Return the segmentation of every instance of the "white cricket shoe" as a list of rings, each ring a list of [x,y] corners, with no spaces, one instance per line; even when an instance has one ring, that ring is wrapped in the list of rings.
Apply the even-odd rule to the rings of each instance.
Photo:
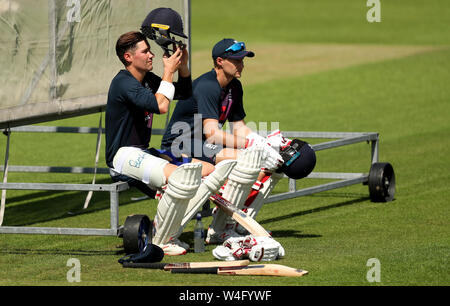
[[[176,238],[171,240],[166,244],[159,245],[160,248],[164,251],[164,255],[171,256],[185,255],[189,249],[189,245],[188,244],[183,242]]]
[[[190,247],[189,244],[182,241],[178,238],[174,238],[169,241],[169,242],[173,244],[177,244],[179,246],[187,250],[189,250]]]

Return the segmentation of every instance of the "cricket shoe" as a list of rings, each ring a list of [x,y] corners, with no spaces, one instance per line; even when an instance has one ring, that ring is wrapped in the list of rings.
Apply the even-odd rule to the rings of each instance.
[[[207,232],[207,236],[205,240],[206,244],[221,244],[225,241],[230,238],[237,237],[241,237],[244,235],[241,235],[234,230],[234,224],[230,224],[222,231],[216,232],[213,228],[209,227]]]
[[[177,238],[175,239],[171,239],[167,244],[159,245],[164,252],[164,255],[171,256],[185,255],[189,249],[189,245],[188,244],[181,241]]]

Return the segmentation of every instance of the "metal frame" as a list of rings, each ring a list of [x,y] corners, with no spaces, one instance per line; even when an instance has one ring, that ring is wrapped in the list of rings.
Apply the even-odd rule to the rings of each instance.
[[[118,236],[121,229],[119,225],[119,193],[130,188],[128,184],[123,182],[108,184],[66,184],[44,183],[0,183],[0,190],[48,190],[93,191],[110,192],[110,228],[106,229],[92,228],[37,227],[11,226],[0,226],[0,234],[47,234],[80,235]],[[264,203],[270,203],[348,186],[368,182],[368,173],[317,172],[313,172],[306,178],[321,179],[334,179],[338,181],[297,190],[295,179],[289,179],[289,191],[281,194],[271,195]],[[379,133],[318,132],[293,132],[283,132],[283,135],[289,138],[337,139],[312,145],[313,149],[317,151],[335,148],[362,142],[371,142],[371,164],[378,162]],[[62,167],[44,166],[14,166],[10,165],[7,170],[17,172],[46,172],[69,173],[110,173],[107,168]],[[98,133],[98,128],[80,127],[23,126],[10,129],[11,132],[39,132],[86,133]],[[163,129],[154,129],[153,134],[163,135]],[[4,167],[0,165],[0,171],[4,171]]]
[[[0,226],[0,233],[11,234],[50,234],[73,235],[84,235],[107,236],[117,236],[119,232],[119,192],[123,191],[129,188],[128,183],[98,184],[64,184],[42,183],[5,183],[0,184],[0,188],[6,189],[23,190],[44,190],[67,191],[104,191],[110,193],[110,229],[90,228],[76,228],[54,227],[36,227],[14,226]]]

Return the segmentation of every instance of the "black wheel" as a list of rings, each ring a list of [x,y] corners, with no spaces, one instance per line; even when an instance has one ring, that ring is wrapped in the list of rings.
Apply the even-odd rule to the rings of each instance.
[[[390,163],[374,163],[371,167],[368,178],[368,182],[370,198],[372,202],[388,202],[394,200],[395,188],[395,175],[393,167]]]
[[[127,217],[123,229],[123,241],[124,249],[126,254],[133,254],[142,252],[145,246],[149,243],[151,243],[152,237],[152,224],[149,218],[145,215],[132,215]]]

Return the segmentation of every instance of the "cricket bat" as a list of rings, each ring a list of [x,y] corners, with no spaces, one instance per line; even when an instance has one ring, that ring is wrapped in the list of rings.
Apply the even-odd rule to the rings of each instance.
[[[266,237],[271,237],[271,235],[256,221],[241,210],[236,208],[232,203],[225,199],[221,196],[217,194],[213,194],[209,199],[219,206],[226,214],[230,216],[235,220],[242,226],[251,234],[255,236]]]
[[[230,267],[239,267],[246,266],[250,263],[249,260],[239,260],[237,261],[232,261],[218,262],[214,261],[208,262],[191,262],[169,263],[160,263],[162,262],[154,263],[138,263],[124,262],[123,265],[124,268],[138,268],[157,269],[166,270],[180,269],[184,269],[188,270],[190,269],[207,268]]]
[[[236,267],[218,267],[183,269],[177,269],[171,270],[171,273],[189,273],[208,274],[231,275],[249,275],[272,276],[280,276],[297,277],[301,277],[309,272],[304,270],[290,267],[284,265],[276,264],[263,264],[261,265],[252,265]]]

